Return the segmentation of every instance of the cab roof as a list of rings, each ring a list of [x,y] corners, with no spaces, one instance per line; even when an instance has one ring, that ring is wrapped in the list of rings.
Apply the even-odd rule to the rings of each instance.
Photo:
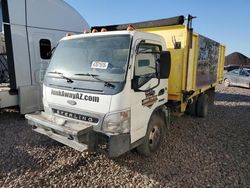
[[[146,37],[148,36],[149,37],[160,37],[159,35],[150,33],[142,32],[134,30],[135,31],[129,31],[123,30],[125,31],[113,31],[101,32],[91,33],[83,34],[79,34],[68,36],[65,37],[60,40],[68,40],[84,38],[90,37],[105,36],[122,35],[138,36],[139,35]]]

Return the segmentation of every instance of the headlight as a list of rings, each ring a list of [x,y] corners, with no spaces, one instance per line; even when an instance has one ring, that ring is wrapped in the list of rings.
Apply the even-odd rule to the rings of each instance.
[[[130,131],[130,110],[124,110],[126,111],[122,111],[114,113],[107,114],[104,120],[103,127],[103,131],[113,133],[129,133]]]

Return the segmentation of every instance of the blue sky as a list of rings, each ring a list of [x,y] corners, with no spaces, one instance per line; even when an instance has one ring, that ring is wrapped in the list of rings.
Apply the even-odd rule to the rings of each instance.
[[[119,1],[112,0],[94,1],[72,0],[64,0],[67,2],[77,10],[86,20],[91,26],[98,25],[105,25],[143,21],[165,18],[181,15],[186,15],[191,14],[198,17],[193,22],[194,30],[197,32],[226,45],[227,50],[227,54],[237,51],[249,57],[250,57],[250,0],[197,0],[127,0]]]

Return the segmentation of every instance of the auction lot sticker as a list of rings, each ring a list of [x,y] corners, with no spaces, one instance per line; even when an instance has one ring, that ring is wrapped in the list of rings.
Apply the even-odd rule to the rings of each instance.
[[[91,67],[91,68],[96,69],[107,69],[109,64],[108,62],[97,61],[93,61]]]

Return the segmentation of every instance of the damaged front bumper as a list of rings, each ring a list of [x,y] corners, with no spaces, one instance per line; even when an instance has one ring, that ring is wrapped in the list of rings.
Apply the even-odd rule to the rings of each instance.
[[[39,113],[29,114],[25,115],[25,118],[28,119],[28,124],[32,125],[33,130],[39,133],[47,136],[57,141],[75,149],[82,152],[83,151],[89,150],[93,151],[94,149],[95,142],[93,138],[93,125],[71,121],[61,118],[55,116],[49,115],[43,112]]]
[[[107,148],[109,157],[117,157],[130,150],[131,148],[131,138],[129,133],[125,134],[106,134],[93,131],[93,125],[72,120],[72,121],[55,116],[47,114],[43,112],[38,112],[40,113],[28,114],[24,116],[28,120],[28,124],[32,126],[33,130],[39,133],[47,136],[54,140],[55,140],[63,144],[73,148],[81,152],[86,151],[92,152],[96,151],[98,144],[107,144]]]

